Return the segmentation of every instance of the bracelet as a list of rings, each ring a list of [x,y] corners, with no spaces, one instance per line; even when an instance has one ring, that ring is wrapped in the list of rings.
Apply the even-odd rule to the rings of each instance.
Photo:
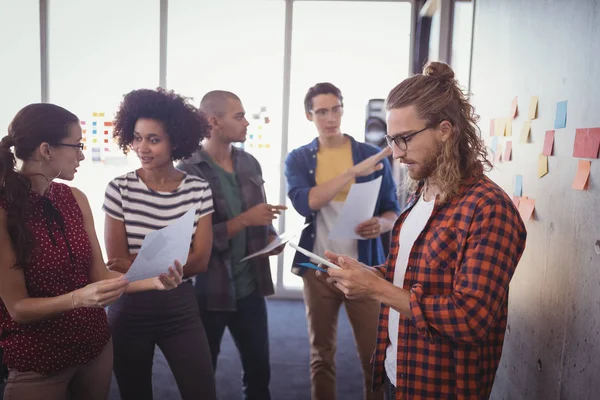
[[[75,302],[74,298],[75,292],[76,291],[71,292],[72,304],[72,309],[75,309]]]

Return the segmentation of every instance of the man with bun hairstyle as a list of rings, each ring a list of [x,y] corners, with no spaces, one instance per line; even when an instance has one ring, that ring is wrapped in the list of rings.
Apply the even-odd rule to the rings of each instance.
[[[388,134],[386,138],[395,159],[407,166],[412,196],[394,227],[390,255],[387,262],[377,267],[369,267],[345,255],[326,252],[328,258],[340,266],[341,270],[328,270],[328,281],[352,298],[370,298],[382,303],[378,326],[378,338],[374,358],[374,388],[383,387],[387,399],[489,399],[501,355],[507,321],[509,284],[525,247],[526,230],[517,210],[508,195],[483,173],[491,167],[477,124],[478,117],[458,85],[451,68],[444,63],[432,62],[425,67],[423,73],[404,80],[391,91],[386,101]]]

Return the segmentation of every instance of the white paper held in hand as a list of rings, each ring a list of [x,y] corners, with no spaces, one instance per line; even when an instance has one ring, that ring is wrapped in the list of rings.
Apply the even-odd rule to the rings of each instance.
[[[196,209],[192,208],[180,217],[167,226],[159,230],[149,233],[144,239],[140,251],[125,276],[130,282],[156,277],[163,273],[168,273],[168,268],[173,265],[176,259],[183,265],[186,263],[190,249],[191,238],[193,233]]]
[[[373,180],[362,183],[356,183],[352,185],[338,217],[328,236],[328,240],[347,239],[364,239],[355,232],[356,227],[361,223],[371,219],[374,215],[376,205],[382,181],[381,176]]]
[[[325,259],[291,242],[290,241],[289,245],[296,250],[308,257],[309,257],[309,259],[317,261],[319,263],[327,266],[334,269],[341,269],[340,267]]]
[[[286,232],[280,235],[274,240],[264,248],[243,258],[239,261],[243,262],[263,254],[266,254],[274,250],[280,246],[289,242],[293,238],[303,231],[311,223],[305,223],[298,231],[290,232]]]

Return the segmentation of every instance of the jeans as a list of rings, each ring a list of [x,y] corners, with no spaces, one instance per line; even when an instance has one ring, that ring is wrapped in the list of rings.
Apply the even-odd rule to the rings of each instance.
[[[252,294],[244,298],[237,300],[237,311],[202,311],[201,314],[212,357],[213,366],[216,371],[218,357],[221,343],[225,328],[228,327],[239,352],[243,369],[243,386],[244,400],[270,400],[269,384],[270,377],[269,343],[266,304],[265,298]]]

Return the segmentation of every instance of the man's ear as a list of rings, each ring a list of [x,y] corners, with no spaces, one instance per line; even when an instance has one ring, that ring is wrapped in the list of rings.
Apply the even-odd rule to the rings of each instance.
[[[312,123],[313,121],[313,114],[310,112],[305,112],[305,113],[307,120],[311,121]]]
[[[446,120],[444,120],[439,124],[439,128],[441,135],[441,139],[444,143],[445,142],[454,134],[454,129],[452,123]]]
[[[212,115],[207,118],[207,119],[212,129],[216,128],[219,124],[219,119],[213,115]]]

